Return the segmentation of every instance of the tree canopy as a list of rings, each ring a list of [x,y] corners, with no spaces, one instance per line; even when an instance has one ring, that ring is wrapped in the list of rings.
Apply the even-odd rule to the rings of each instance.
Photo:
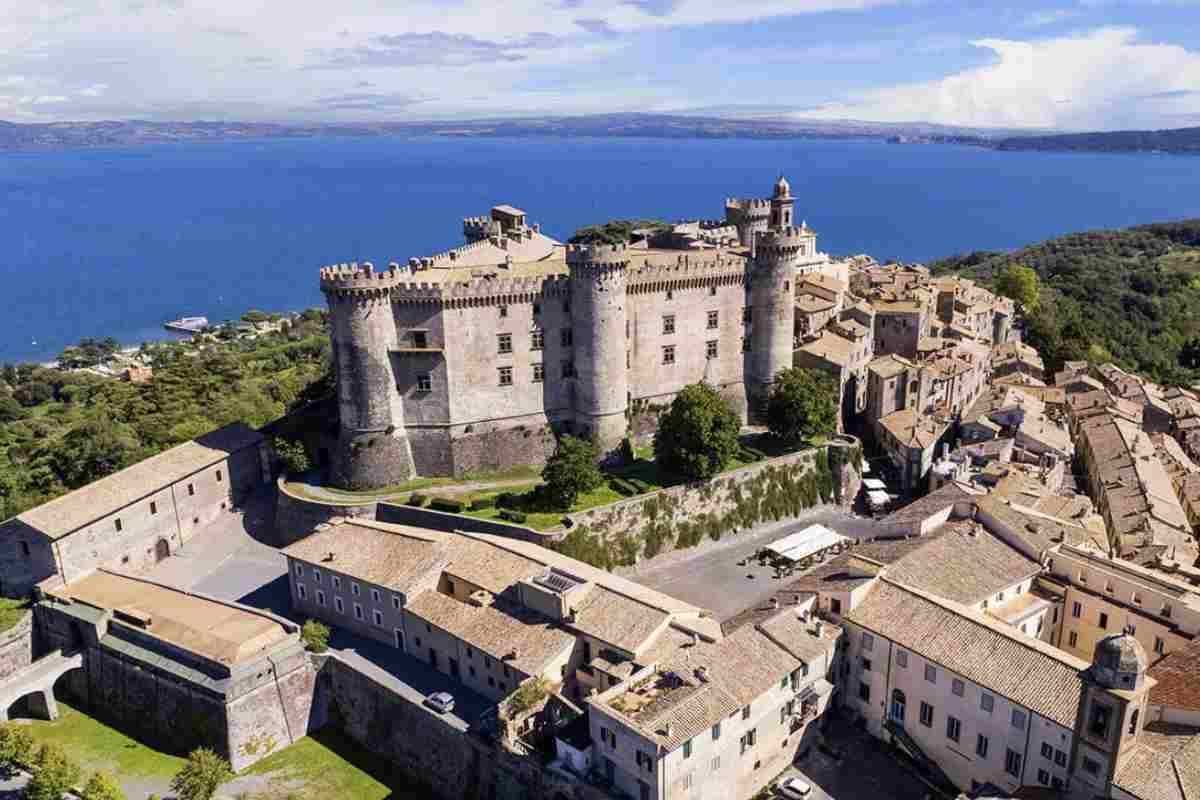
[[[838,403],[838,386],[832,375],[822,370],[791,368],[777,374],[768,399],[767,418],[768,427],[772,434],[791,445],[818,435],[833,433],[837,427]]]
[[[209,748],[198,748],[190,753],[186,762],[172,780],[171,787],[179,800],[211,800],[220,786],[234,777],[234,773],[225,759]]]
[[[32,766],[32,776],[25,790],[25,800],[62,800],[63,796],[77,785],[83,775],[79,766],[69,759],[64,750],[56,743],[46,743],[39,749]]]
[[[90,778],[80,794],[80,800],[126,800],[126,796],[121,786],[111,774],[103,771],[97,771]]]
[[[617,244],[632,241],[634,230],[643,229],[663,230],[669,226],[661,220],[645,219],[617,219],[601,224],[588,226],[578,229],[568,241],[573,244]]]
[[[740,421],[728,402],[712,387],[703,383],[687,385],[675,398],[667,412],[662,415],[654,439],[654,452],[660,466],[681,476],[693,479],[705,479],[713,476],[725,466],[737,451]]]
[[[1037,273],[1031,268],[1012,263],[1004,267],[997,276],[995,287],[1000,294],[1014,300],[1026,314],[1038,311],[1040,304],[1039,281]]]
[[[556,508],[567,509],[574,504],[580,495],[593,490],[602,485],[604,478],[598,466],[599,453],[595,445],[590,441],[564,434],[558,441],[556,451],[547,462],[542,472],[547,498]]]

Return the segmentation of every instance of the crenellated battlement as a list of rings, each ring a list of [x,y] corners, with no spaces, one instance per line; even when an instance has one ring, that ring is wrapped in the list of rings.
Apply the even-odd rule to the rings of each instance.
[[[321,267],[320,272],[320,288],[322,292],[341,295],[352,294],[366,295],[389,291],[397,285],[410,277],[411,272],[392,261],[387,270],[377,272],[371,262],[353,262]]]
[[[725,207],[727,211],[738,211],[747,213],[754,216],[765,216],[769,214],[771,207],[771,203],[770,199],[747,198],[725,198]]]
[[[573,274],[593,273],[602,271],[623,270],[630,266],[630,256],[628,246],[624,243],[610,245],[602,244],[584,244],[568,245],[566,251],[566,260]]]
[[[648,262],[630,275],[629,291],[640,294],[662,291],[704,287],[715,285],[731,285],[745,282],[746,271],[748,262],[745,258],[718,254],[714,257],[706,257],[691,253],[680,253],[673,262],[663,263]]]
[[[778,257],[790,257],[796,255],[804,248],[813,243],[816,233],[805,225],[797,227],[793,226],[759,232],[754,243],[757,256]]]

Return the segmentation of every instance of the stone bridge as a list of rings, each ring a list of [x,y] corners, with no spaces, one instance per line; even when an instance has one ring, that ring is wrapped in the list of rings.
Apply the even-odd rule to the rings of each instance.
[[[9,720],[12,707],[19,701],[27,697],[30,716],[53,721],[58,715],[57,703],[54,697],[54,685],[60,677],[69,671],[83,666],[83,655],[81,650],[66,655],[60,650],[48,654],[10,676],[0,688],[0,720]]]

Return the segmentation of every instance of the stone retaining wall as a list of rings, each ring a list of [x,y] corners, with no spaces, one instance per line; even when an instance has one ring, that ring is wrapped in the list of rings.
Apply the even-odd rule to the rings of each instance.
[[[379,502],[376,513],[376,519],[381,522],[401,524],[447,532],[462,531],[488,534],[518,539],[542,545],[561,537],[562,533],[548,533],[517,525],[400,504]]]
[[[32,663],[34,650],[33,643],[33,614],[27,611],[21,620],[16,623],[13,627],[0,634],[0,682],[7,680],[10,676]]]
[[[274,526],[277,546],[285,547],[305,537],[314,531],[318,525],[325,523],[336,517],[363,517],[374,520],[376,514],[377,500],[361,504],[340,504],[304,498],[292,493],[286,488],[284,479],[280,478],[276,483],[276,502]]]

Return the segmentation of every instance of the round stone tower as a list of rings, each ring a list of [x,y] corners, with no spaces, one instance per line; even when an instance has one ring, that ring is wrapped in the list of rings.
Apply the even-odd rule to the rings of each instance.
[[[758,234],[750,275],[750,299],[752,310],[751,351],[746,381],[752,419],[761,417],[770,388],[777,373],[792,366],[793,360],[795,315],[794,280],[796,266],[807,232],[793,226]]]
[[[1136,639],[1127,632],[1106,637],[1098,642],[1094,651],[1092,673],[1094,681],[1105,688],[1130,691],[1139,691],[1144,683],[1148,662],[1144,649]]]
[[[771,201],[762,199],[749,199],[727,198],[725,204],[725,217],[727,223],[736,227],[738,232],[739,242],[742,246],[750,247],[753,255],[756,235],[769,229],[771,214]]]
[[[567,255],[571,286],[576,368],[575,421],[581,432],[591,436],[604,455],[618,448],[627,431],[628,384],[627,355],[627,287],[629,260],[625,245],[570,245]]]
[[[401,280],[403,273],[393,265],[387,272],[376,273],[371,263],[322,268],[320,284],[330,310],[333,353],[336,367],[339,416],[339,433],[337,446],[332,457],[332,482],[348,489],[371,489],[402,482],[415,475],[411,449],[405,431],[402,400],[397,390],[389,353],[396,345],[396,330],[391,304],[391,291]]]

